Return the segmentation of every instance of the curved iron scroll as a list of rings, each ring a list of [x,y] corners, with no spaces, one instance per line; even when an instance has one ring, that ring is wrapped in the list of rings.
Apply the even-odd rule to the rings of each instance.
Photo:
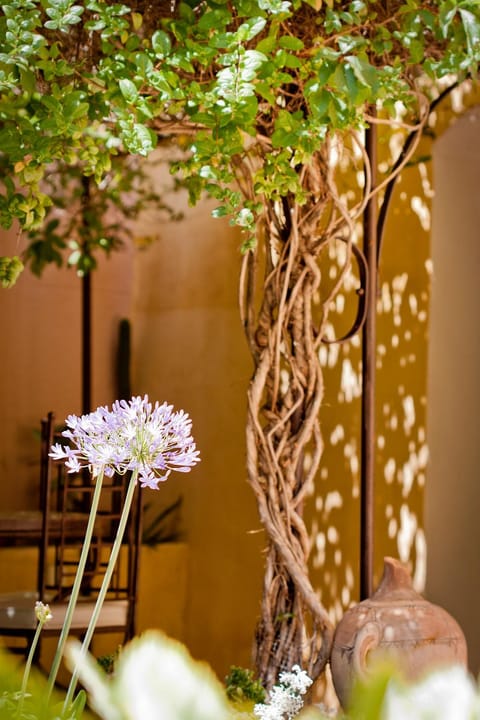
[[[387,184],[379,213],[377,227],[377,266],[380,261],[383,237],[387,214],[390,206],[394,189],[399,176],[395,172],[403,162],[413,142],[419,133],[423,132],[423,128],[409,132],[407,136],[401,151],[392,168],[392,177]],[[429,117],[435,109],[453,90],[459,86],[460,82],[456,81],[451,85],[444,89],[430,104],[428,110]]]
[[[328,344],[342,343],[348,340],[358,333],[363,326],[367,315],[367,303],[368,281],[369,274],[368,271],[368,264],[364,254],[358,246],[351,244],[353,254],[357,262],[359,272],[360,286],[355,290],[358,297],[358,301],[357,312],[354,323],[348,332],[340,338],[329,339],[325,337],[321,337],[321,343]],[[338,237],[337,240],[347,243],[348,241],[342,237]]]

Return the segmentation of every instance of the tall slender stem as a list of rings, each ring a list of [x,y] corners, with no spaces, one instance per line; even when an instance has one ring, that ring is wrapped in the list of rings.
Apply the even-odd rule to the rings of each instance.
[[[137,482],[138,470],[132,472],[127,492],[114,543],[112,549],[107,567],[92,615],[81,647],[80,656],[80,662],[86,655],[110,584],[110,582],[120,550],[133,499],[135,487]],[[77,668],[75,666],[70,682],[64,703],[63,710],[64,716],[72,700],[78,680],[78,673]]]
[[[16,713],[16,717],[21,717],[27,686],[34,655],[37,647],[41,631],[45,621],[39,620],[36,629],[35,633],[29,652],[24,671],[20,693],[20,697]]]
[[[67,640],[80,590],[92,538],[101,491],[104,474],[103,470],[97,475],[85,536],[79,561],[72,590],[67,608],[64,622],[58,642],[47,685],[47,699],[50,697],[58,672],[64,649]]]

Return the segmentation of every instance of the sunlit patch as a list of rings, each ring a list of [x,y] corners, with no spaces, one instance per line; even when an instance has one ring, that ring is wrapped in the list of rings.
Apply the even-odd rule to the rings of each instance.
[[[330,436],[330,441],[332,445],[336,445],[337,444],[342,440],[344,439],[345,435],[344,427],[340,424],[335,427]]]
[[[407,462],[404,463],[400,471],[400,477],[402,484],[402,494],[404,497],[408,497],[414,482],[415,476],[415,472],[417,468],[417,459],[415,454],[412,454]]]
[[[414,399],[412,395],[408,395],[402,399],[402,403],[404,414],[403,428],[407,436],[410,433],[415,424],[416,417],[415,412],[415,406]]]
[[[416,533],[415,540],[415,551],[416,559],[415,570],[413,578],[413,586],[416,591],[420,593],[424,592],[426,583],[427,561],[427,546],[425,534],[423,530],[419,528]]]
[[[409,559],[412,546],[413,545],[418,525],[417,516],[412,512],[411,512],[406,504],[402,504],[400,511],[400,528],[397,535],[397,547],[400,560],[406,563]]]
[[[361,395],[361,374],[355,371],[350,360],[347,358],[344,359],[342,364],[341,387],[344,402],[350,402],[355,398]]]
[[[385,465],[384,469],[384,473],[385,481],[389,484],[393,482],[395,477],[396,463],[395,458],[390,458]]]
[[[434,197],[434,191],[431,184],[426,164],[422,162],[418,164],[418,168],[420,175],[422,183],[422,189],[425,197],[430,199]]]
[[[330,544],[334,544],[338,543],[339,539],[339,534],[337,528],[333,526],[330,526],[327,531],[327,539]]]
[[[418,312],[418,301],[417,297],[413,294],[410,294],[408,299],[409,303],[410,310],[413,316],[416,316]]]
[[[424,231],[429,231],[431,227],[431,219],[430,210],[428,206],[422,198],[418,196],[411,197],[411,207],[413,211],[419,219],[422,227]]]
[[[333,509],[342,507],[343,503],[342,497],[339,491],[335,490],[336,491],[329,492],[326,497],[325,502],[325,513],[329,514]]]
[[[345,585],[342,589],[341,599],[342,601],[342,605],[346,608],[349,606],[350,602],[350,589],[346,586]]]

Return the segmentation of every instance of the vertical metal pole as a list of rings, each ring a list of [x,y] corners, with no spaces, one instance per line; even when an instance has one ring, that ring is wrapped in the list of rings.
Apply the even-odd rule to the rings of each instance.
[[[368,267],[367,302],[367,311],[362,333],[362,416],[361,439],[361,491],[360,556],[360,600],[364,599],[373,593],[374,529],[374,480],[375,458],[375,383],[376,361],[376,312],[377,290],[377,200],[374,196],[369,201],[364,213],[364,252]],[[372,176],[372,188],[376,183],[376,145],[377,139],[376,126],[372,125],[366,132],[366,151],[369,159]]]
[[[81,301],[82,309],[81,322],[82,346],[81,350],[82,356],[82,414],[87,414],[91,412],[91,378],[92,356],[91,338],[92,334],[91,329],[91,296],[92,292],[91,273],[87,272],[82,276],[81,283]],[[88,213],[90,202],[90,177],[82,176],[81,213],[81,234],[84,252],[89,252],[89,242],[90,233]]]
[[[82,414],[88,414],[91,410],[91,355],[92,351],[91,334],[91,273],[86,273],[81,280],[82,310],[82,366],[81,370],[82,374]]]

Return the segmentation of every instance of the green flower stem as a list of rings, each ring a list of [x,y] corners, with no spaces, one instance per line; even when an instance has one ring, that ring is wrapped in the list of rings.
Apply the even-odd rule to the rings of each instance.
[[[117,531],[107,567],[90,621],[84,638],[82,644],[80,654],[80,660],[86,656],[110,583],[111,579],[121,547],[124,534],[133,499],[135,487],[137,482],[138,471],[134,471],[131,477]],[[72,701],[78,679],[77,665],[73,671],[63,707],[63,715],[65,716],[67,710]]]
[[[26,663],[21,686],[19,702],[16,713],[16,717],[20,717],[24,703],[28,680],[34,655],[37,647],[41,631],[46,620],[40,621],[39,619],[29,652]]]
[[[47,687],[47,700],[49,699],[56,679],[63,654],[64,648],[67,640],[80,590],[92,538],[101,491],[104,474],[103,468],[97,477],[84,540],[75,578],[66,612],[65,619],[59,639],[49,675]]]

